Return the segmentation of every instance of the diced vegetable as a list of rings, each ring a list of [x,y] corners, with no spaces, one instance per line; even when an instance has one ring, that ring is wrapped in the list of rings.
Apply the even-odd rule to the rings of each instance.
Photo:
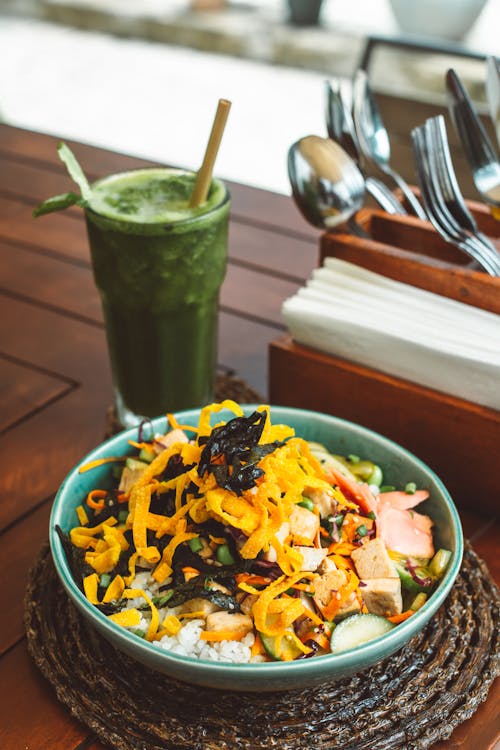
[[[202,550],[203,548],[203,544],[200,538],[198,537],[194,537],[188,541],[188,544],[192,552],[196,553]]]
[[[143,447],[139,454],[139,460],[148,463],[152,462],[156,456],[156,452],[151,448],[147,447]]]
[[[451,551],[446,549],[439,549],[434,556],[429,564],[429,569],[432,575],[438,578],[442,577],[448,565],[452,555]]]
[[[282,636],[272,636],[261,633],[259,634],[266,653],[274,660],[281,661],[290,661],[295,659],[303,653],[298,646],[292,634],[294,632],[290,630]]]
[[[416,593],[423,592],[429,592],[432,588],[435,582],[435,578],[431,574],[428,568],[420,566],[413,566],[409,570],[408,563],[404,564],[401,562],[395,562],[395,566],[400,579],[403,590]]]
[[[133,471],[138,470],[143,470],[147,468],[147,463],[141,460],[135,459],[137,458],[127,457],[125,465],[128,468]]]
[[[231,553],[229,546],[226,544],[222,544],[217,547],[216,553],[216,557],[217,561],[224,565],[233,565],[235,561]]]
[[[331,649],[332,653],[340,653],[348,650],[380,636],[390,631],[395,626],[384,617],[372,614],[357,614],[343,620],[335,627],[331,639]]]
[[[414,610],[412,611],[417,611],[426,603],[427,599],[427,594],[420,592],[414,599],[411,603],[409,609]]]

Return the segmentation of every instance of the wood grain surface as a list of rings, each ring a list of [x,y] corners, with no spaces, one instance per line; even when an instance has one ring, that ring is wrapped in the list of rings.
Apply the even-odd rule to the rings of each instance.
[[[113,398],[100,304],[93,280],[82,217],[76,209],[34,221],[30,213],[37,201],[68,189],[69,184],[56,153],[58,138],[0,125],[0,534],[0,584],[3,595],[2,625],[0,631],[0,749],[5,750],[105,750],[60,704],[27,655],[22,618],[24,588],[28,570],[46,536],[52,496],[70,467],[103,438],[107,408]],[[282,303],[308,276],[318,261],[318,234],[303,221],[289,198],[233,183],[228,274],[221,295],[219,365],[234,370],[267,400],[268,396],[268,345],[284,332],[280,311]],[[436,750],[494,750],[500,746],[500,685],[498,679],[478,712],[455,731],[447,742],[435,745]],[[492,514],[478,512],[485,506],[469,487],[472,504],[460,511],[465,530],[478,554],[486,561],[498,584],[500,577],[498,554],[499,531]],[[148,164],[143,160],[81,144],[70,144],[91,178]],[[492,465],[498,464],[498,453],[491,456]]]

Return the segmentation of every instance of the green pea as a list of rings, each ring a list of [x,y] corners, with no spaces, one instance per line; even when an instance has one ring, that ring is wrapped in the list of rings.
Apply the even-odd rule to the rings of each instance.
[[[189,539],[188,544],[190,548],[193,553],[197,553],[203,549],[203,544],[200,538],[198,537],[194,537],[194,538]]]
[[[216,557],[217,561],[224,565],[232,565],[235,561],[231,553],[229,546],[226,544],[222,544],[217,547],[216,553]]]
[[[111,581],[111,576],[108,574],[102,574],[100,578],[100,582],[99,583],[101,587],[107,588],[109,585]]]
[[[298,505],[312,511],[314,510],[314,504],[312,500],[306,497],[303,497],[302,501],[299,502]]]

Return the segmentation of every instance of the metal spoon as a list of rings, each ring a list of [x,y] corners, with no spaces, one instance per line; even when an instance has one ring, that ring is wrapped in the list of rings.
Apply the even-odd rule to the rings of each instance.
[[[495,150],[477,113],[468,93],[454,69],[449,69],[446,75],[446,87],[449,111],[454,125],[461,141],[466,158],[472,170],[474,183],[478,191],[487,203],[495,209],[494,216],[499,219],[498,210],[500,206],[500,164]]]
[[[487,69],[486,90],[489,108],[490,116],[495,129],[498,143],[500,144],[500,58],[489,56],[487,59]]]
[[[348,102],[352,101],[352,91],[348,92],[349,82],[335,78],[325,81],[325,115],[328,134],[330,138],[338,143],[357,164],[364,174],[361,149],[357,138],[351,113],[351,106]],[[388,187],[381,181],[371,176],[365,177],[365,186],[367,191],[379,204],[383,210],[390,214],[406,215],[407,212]]]
[[[339,145],[330,139],[312,135],[302,138],[293,144],[288,151],[288,172],[294,200],[305,219],[314,226],[324,229],[332,229],[346,222],[352,232],[359,236],[368,237],[366,233],[354,220],[354,214],[363,206],[365,194],[365,181],[359,169],[353,161]]]
[[[415,214],[422,220],[427,220],[425,212],[418,200],[405,181],[390,165],[390,144],[387,131],[383,124],[380,114],[369,85],[367,75],[364,70],[358,70],[354,78],[353,91],[354,123],[360,146],[365,157],[371,161],[384,173],[391,177],[404,194]]]

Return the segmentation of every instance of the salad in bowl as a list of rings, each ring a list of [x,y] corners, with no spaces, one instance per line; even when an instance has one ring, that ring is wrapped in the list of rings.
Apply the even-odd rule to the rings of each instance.
[[[204,407],[193,422],[170,414],[161,427],[147,422],[126,439],[127,452],[90,458],[78,467],[78,477],[87,477],[85,490],[59,524],[57,499],[52,524],[56,568],[62,551],[67,569],[62,576],[80,608],[92,617],[103,633],[134,656],[147,651],[149,664],[157,667],[183,659],[190,664],[190,675],[205,664],[257,672],[278,666],[308,671],[321,662],[343,665],[347,656],[386,641],[382,656],[396,649],[422,626],[442,600],[458,570],[461,547],[457,534],[442,534],[443,508],[438,504],[433,518],[432,487],[422,481],[422,472],[408,473],[404,482],[387,483],[379,449],[371,451],[369,440],[363,453],[333,451],[323,440],[324,429],[310,436],[274,416],[275,407],[259,406],[244,409],[230,400]],[[259,683],[259,677],[242,682],[245,689]],[[459,522],[447,499],[447,508],[459,530]]]

